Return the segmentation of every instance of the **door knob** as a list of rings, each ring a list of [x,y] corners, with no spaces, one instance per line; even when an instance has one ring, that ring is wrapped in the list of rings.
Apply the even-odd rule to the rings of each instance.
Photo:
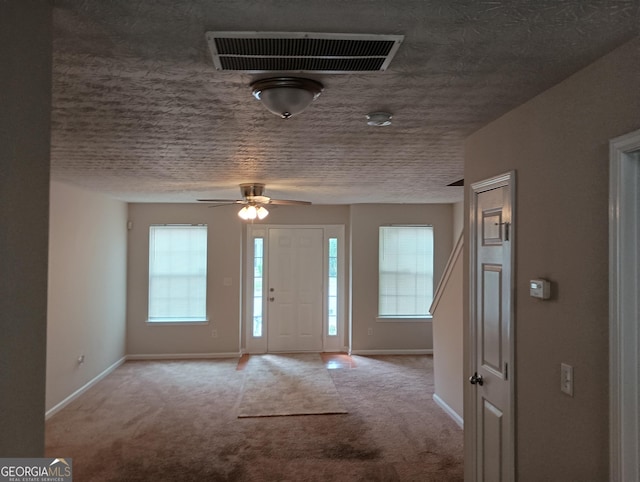
[[[274,297],[270,297],[269,299],[272,303],[275,299]]]
[[[477,374],[477,372],[476,372],[469,378],[469,382],[473,385],[475,385],[477,384],[481,386],[483,385],[483,378],[482,376]]]

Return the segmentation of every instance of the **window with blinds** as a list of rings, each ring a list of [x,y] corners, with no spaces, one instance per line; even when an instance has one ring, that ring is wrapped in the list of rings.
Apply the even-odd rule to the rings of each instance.
[[[429,226],[380,226],[379,231],[379,318],[418,318],[430,316],[429,310],[433,297],[433,228]]]
[[[207,320],[206,311],[207,244],[207,225],[151,225],[150,229],[149,254],[149,322],[202,322]]]

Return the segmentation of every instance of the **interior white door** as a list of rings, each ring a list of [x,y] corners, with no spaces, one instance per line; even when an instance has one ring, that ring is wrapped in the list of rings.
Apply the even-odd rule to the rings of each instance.
[[[498,188],[489,184],[476,191],[472,226],[474,230],[473,256],[474,262],[472,304],[472,341],[473,345],[472,374],[469,380],[474,387],[475,471],[475,480],[489,482],[512,481],[514,472],[512,426],[513,422],[512,403],[512,323],[512,257],[513,221],[511,201],[511,186],[500,181]]]
[[[268,308],[267,312],[268,352],[322,351],[323,343],[323,230],[315,228],[271,228],[268,234]]]

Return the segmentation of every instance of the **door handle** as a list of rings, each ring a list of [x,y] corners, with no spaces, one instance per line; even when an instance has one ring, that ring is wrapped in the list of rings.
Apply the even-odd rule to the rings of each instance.
[[[274,297],[270,297],[269,300],[270,301],[272,302],[276,299]]]
[[[477,384],[481,386],[483,385],[483,378],[482,376],[477,374],[477,372],[476,372],[469,378],[469,382],[473,385],[475,385]]]
[[[509,241],[509,234],[510,222],[501,222],[499,223],[494,223],[494,225],[499,226],[500,226],[504,225],[505,235],[505,241]]]

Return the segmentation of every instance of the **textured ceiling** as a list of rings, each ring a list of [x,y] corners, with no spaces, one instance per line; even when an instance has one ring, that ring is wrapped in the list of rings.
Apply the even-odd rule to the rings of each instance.
[[[640,0],[510,0],[168,0],[55,0],[52,135],[52,178],[134,202],[191,202],[200,197],[238,198],[240,182],[264,182],[268,196],[307,200],[317,204],[454,202],[462,199],[462,187],[445,187],[463,176],[463,140],[472,132],[563,79],[639,33]],[[288,121],[275,117],[250,95],[249,83],[263,75],[215,71],[205,36],[206,31],[320,32],[405,35],[404,41],[386,73],[308,75],[326,85],[323,94],[304,112]],[[382,110],[393,113],[393,125],[386,127],[367,127],[365,114]]]

